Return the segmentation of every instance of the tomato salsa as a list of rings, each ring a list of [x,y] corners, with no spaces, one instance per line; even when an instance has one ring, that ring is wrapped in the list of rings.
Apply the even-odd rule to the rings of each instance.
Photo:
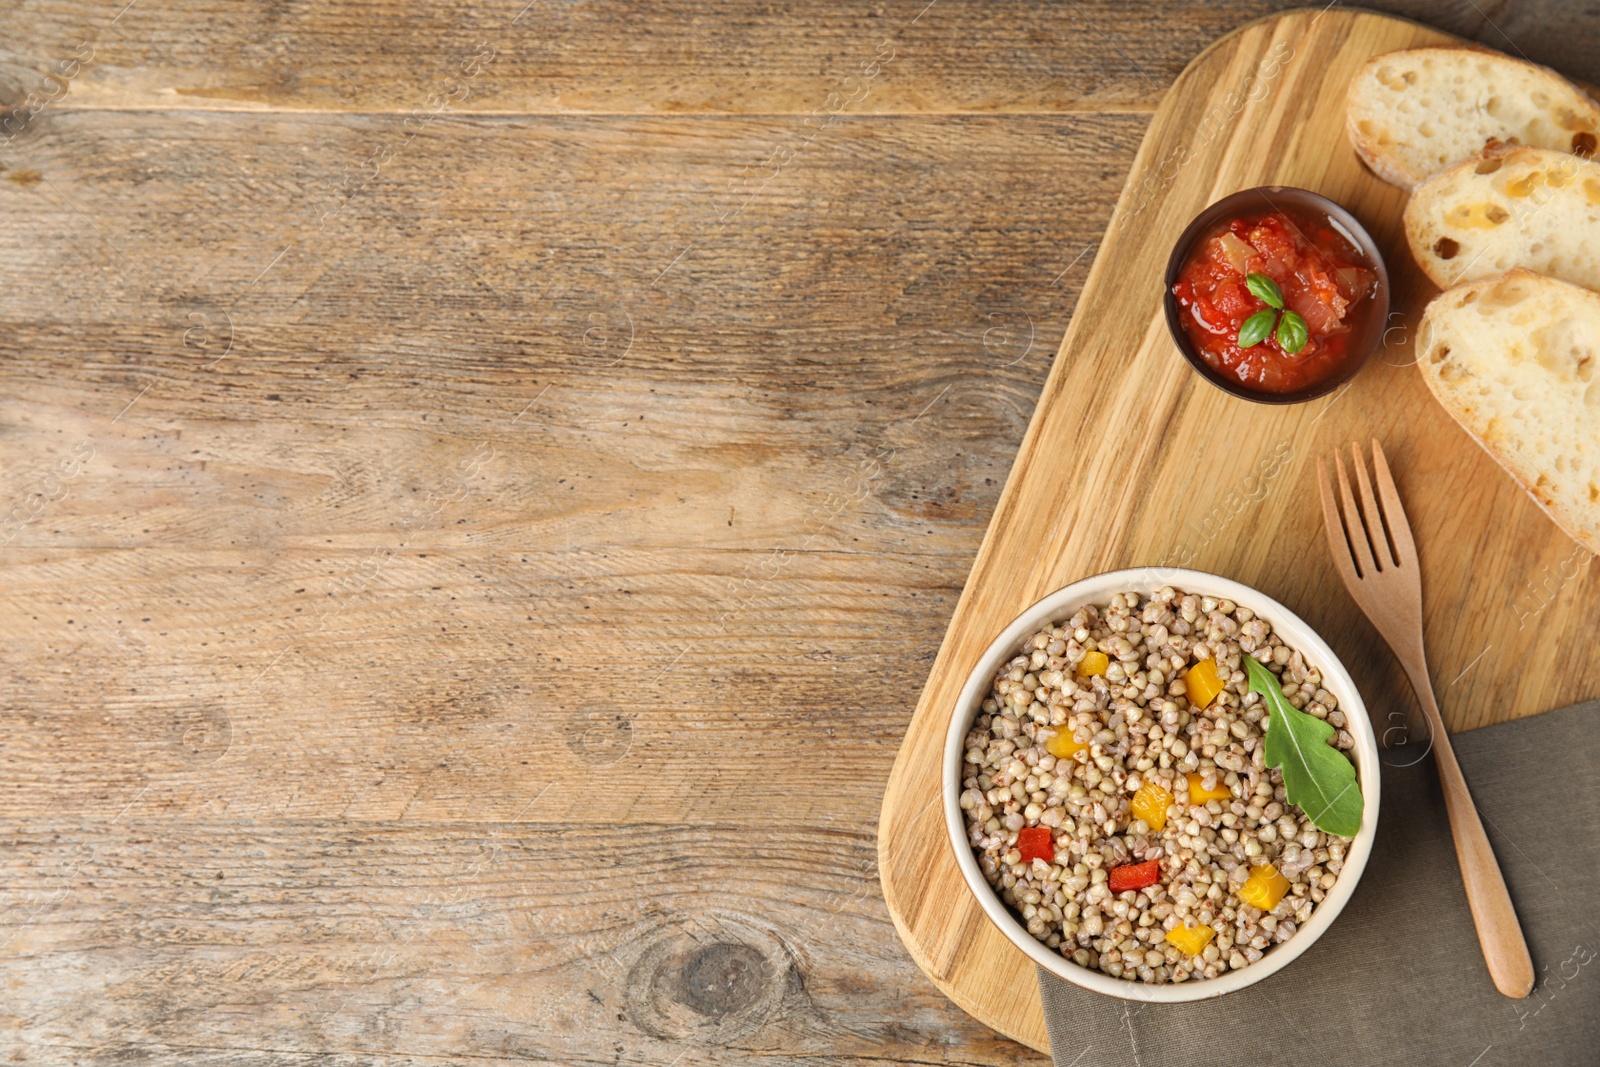
[[[1351,350],[1352,333],[1375,290],[1378,276],[1354,245],[1324,217],[1310,212],[1270,211],[1239,215],[1196,243],[1172,288],[1183,329],[1201,358],[1215,371],[1252,391],[1283,394],[1309,389],[1337,374],[1348,357],[1366,355]]]

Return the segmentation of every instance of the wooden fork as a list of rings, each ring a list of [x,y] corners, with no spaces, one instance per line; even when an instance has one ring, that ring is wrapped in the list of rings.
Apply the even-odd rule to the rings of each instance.
[[[1350,445],[1361,499],[1359,511],[1339,452],[1334,453],[1340,493],[1336,501],[1321,456],[1318,460],[1318,475],[1326,530],[1335,565],[1348,590],[1400,661],[1427,719],[1460,869],[1480,944],[1494,985],[1507,997],[1524,998],[1531,990],[1535,978],[1531,959],[1503,877],[1454,754],[1432,691],[1424,650],[1420,575],[1413,537],[1382,449],[1374,438],[1371,448],[1379,498],[1375,498],[1358,444]]]

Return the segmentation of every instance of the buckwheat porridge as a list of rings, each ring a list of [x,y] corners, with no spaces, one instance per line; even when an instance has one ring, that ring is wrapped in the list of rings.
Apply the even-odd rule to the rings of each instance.
[[[1035,938],[1079,964],[1115,977],[1155,984],[1211,978],[1254,962],[1305,924],[1338,877],[1351,839],[1322,833],[1286,796],[1281,773],[1263,762],[1263,696],[1250,690],[1242,657],[1252,655],[1276,676],[1289,703],[1335,728],[1330,743],[1347,752],[1355,746],[1343,714],[1315,668],[1247,607],[1168,588],[1148,598],[1126,592],[1036,632],[1001,670],[967,737],[961,801],[971,846],[986,877]]]

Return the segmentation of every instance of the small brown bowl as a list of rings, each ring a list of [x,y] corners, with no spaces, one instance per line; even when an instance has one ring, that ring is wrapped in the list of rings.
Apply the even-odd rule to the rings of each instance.
[[[1298,403],[1328,394],[1352,378],[1380,346],[1387,326],[1390,297],[1389,276],[1381,253],[1369,233],[1353,215],[1338,204],[1312,191],[1293,187],[1271,186],[1243,190],[1221,199],[1200,213],[1181,234],[1169,258],[1165,280],[1164,305],[1169,332],[1183,355],[1201,376],[1217,387],[1237,397],[1260,403],[1275,404]],[[1197,352],[1182,325],[1178,300],[1172,291],[1196,243],[1214,233],[1233,216],[1266,211],[1313,213],[1326,217],[1332,226],[1354,246],[1375,272],[1377,280],[1373,294],[1354,312],[1358,321],[1344,362],[1327,378],[1298,391],[1281,393],[1254,390],[1212,368]]]

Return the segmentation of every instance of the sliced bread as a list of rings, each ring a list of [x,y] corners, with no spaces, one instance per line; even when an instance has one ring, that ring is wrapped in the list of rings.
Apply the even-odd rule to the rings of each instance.
[[[1492,150],[1483,157],[1442,172],[1417,187],[1405,209],[1405,231],[1413,256],[1434,283],[1443,288],[1493,277],[1518,267],[1600,291],[1600,179],[1600,164],[1553,150],[1525,146]]]
[[[1430,303],[1423,317],[1417,340],[1418,364],[1431,391],[1451,415],[1520,482],[1561,527],[1592,552],[1600,552],[1600,293],[1522,270],[1448,290]]]
[[[1380,178],[1409,189],[1441,170],[1461,163],[1495,142],[1515,142],[1593,157],[1600,146],[1600,106],[1553,71],[1490,51],[1456,47],[1432,47],[1388,52],[1366,63],[1352,79],[1347,96],[1347,131],[1354,148]]]

